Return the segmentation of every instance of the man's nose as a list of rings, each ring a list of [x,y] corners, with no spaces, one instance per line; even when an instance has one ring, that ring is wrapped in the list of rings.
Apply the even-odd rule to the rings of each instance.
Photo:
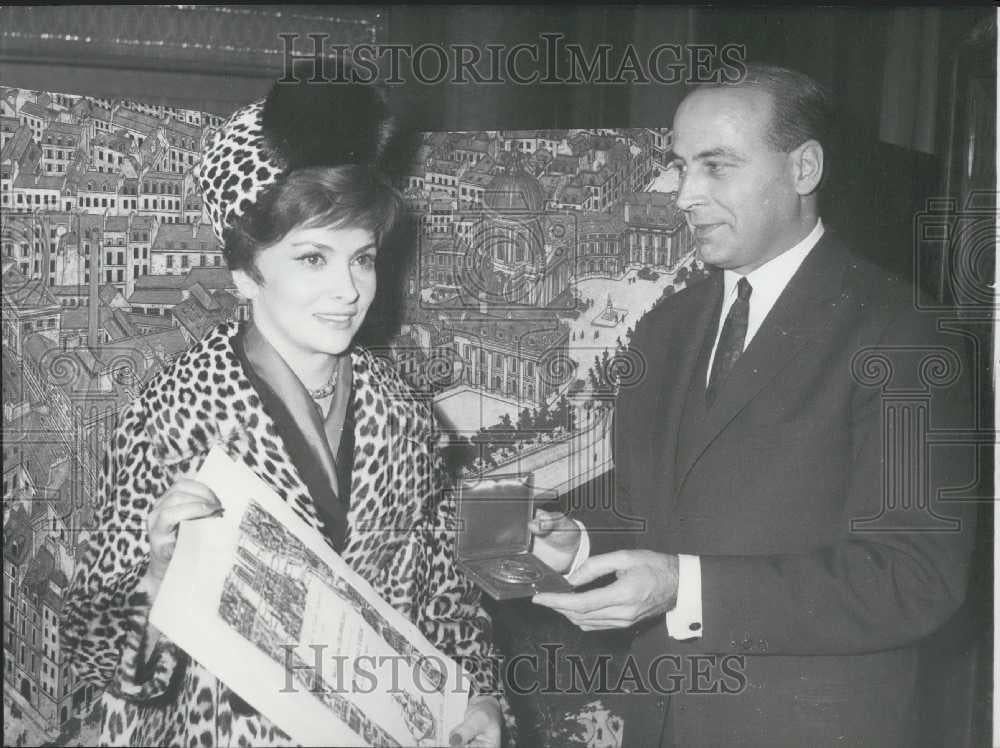
[[[704,202],[704,197],[701,183],[689,172],[680,176],[677,203],[678,208],[684,211],[688,211],[697,205]]]

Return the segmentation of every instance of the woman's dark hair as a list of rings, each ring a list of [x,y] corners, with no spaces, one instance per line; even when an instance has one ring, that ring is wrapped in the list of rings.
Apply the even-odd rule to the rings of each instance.
[[[223,253],[230,270],[242,270],[259,282],[263,282],[255,261],[260,252],[278,242],[296,227],[350,227],[371,230],[379,247],[393,233],[405,213],[402,198],[384,175],[367,166],[350,164],[333,167],[311,167],[294,170],[270,187],[239,217],[225,230]]]

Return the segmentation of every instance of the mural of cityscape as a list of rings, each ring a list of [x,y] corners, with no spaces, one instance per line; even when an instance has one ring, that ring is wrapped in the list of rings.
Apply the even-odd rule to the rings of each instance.
[[[239,296],[204,211],[194,174],[203,142],[224,122],[219,116],[132,101],[0,87],[2,254],[4,745],[87,745],[95,740],[100,693],[77,680],[61,654],[57,622],[77,553],[92,526],[96,473],[118,413],[156,372],[221,321],[248,318],[249,304]],[[676,174],[670,169],[672,132],[665,128],[426,133],[408,176],[399,184],[418,228],[417,256],[406,280],[402,330],[384,352],[417,390],[431,398],[447,438],[447,463],[455,476],[532,471],[536,488],[565,491],[608,470],[610,409],[615,387],[642,369],[627,348],[635,324],[655,303],[703,275],[676,199]],[[609,713],[597,702],[586,709],[606,720]]]

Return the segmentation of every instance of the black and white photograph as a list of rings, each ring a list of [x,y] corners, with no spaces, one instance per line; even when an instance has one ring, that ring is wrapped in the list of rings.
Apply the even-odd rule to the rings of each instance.
[[[333,551],[436,650],[460,674],[454,724],[439,720],[450,745],[498,748],[976,748],[1000,745],[995,619],[997,280],[997,12],[990,3],[895,5],[447,4],[12,5],[0,7],[0,224],[3,436],[3,745],[18,746],[297,746],[296,738],[240,696],[249,684],[229,681],[162,632],[149,616],[158,595],[190,610],[170,565],[194,584],[211,570],[178,536],[226,512],[199,470],[216,447],[256,474],[301,521],[275,552],[319,542]],[[316,662],[289,658],[274,697],[345,665],[355,674],[372,654],[291,638],[268,648],[312,647]],[[416,735],[426,732],[417,699],[380,670],[360,685],[401,705]],[[245,620],[292,614],[297,591],[273,579],[267,611],[240,600]],[[360,707],[348,725],[365,745],[395,744]],[[509,594],[474,569],[477,558],[501,564]],[[196,632],[205,659],[227,646]],[[506,480],[522,488],[516,501],[493,490]]]

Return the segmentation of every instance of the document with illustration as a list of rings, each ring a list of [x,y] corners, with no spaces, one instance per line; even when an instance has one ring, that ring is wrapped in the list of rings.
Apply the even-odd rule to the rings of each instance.
[[[260,478],[216,446],[195,477],[214,490],[225,510],[221,516],[182,523],[172,561],[151,612],[151,623],[280,728],[305,745],[448,746],[448,731],[461,722],[467,702],[470,682],[455,662],[435,648],[408,619],[392,608],[356,573]]]

